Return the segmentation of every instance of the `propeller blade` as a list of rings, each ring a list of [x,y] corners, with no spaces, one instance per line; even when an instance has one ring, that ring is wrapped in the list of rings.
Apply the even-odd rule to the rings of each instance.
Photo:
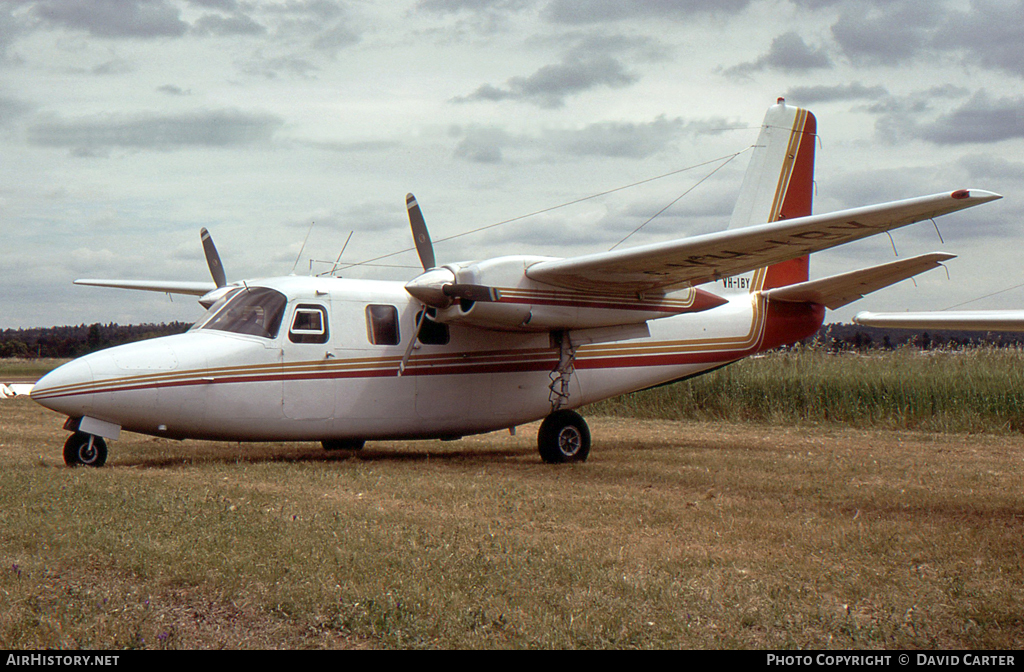
[[[492,287],[482,285],[454,283],[442,286],[442,292],[447,296],[475,302],[498,302],[500,299],[500,291]]]
[[[201,239],[209,269],[215,283],[218,288],[223,287],[227,284],[225,272],[222,263],[211,236],[206,228],[201,228]]]
[[[408,193],[406,199],[408,213],[417,252],[424,270],[428,270],[436,266],[434,253],[431,240],[420,208],[413,194]]]

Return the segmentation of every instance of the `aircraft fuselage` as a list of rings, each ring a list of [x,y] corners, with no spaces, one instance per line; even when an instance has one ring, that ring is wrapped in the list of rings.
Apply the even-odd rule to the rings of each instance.
[[[270,440],[358,440],[453,437],[511,427],[544,418],[557,408],[567,409],[696,374],[779,344],[800,339],[818,329],[824,311],[806,308],[786,317],[754,293],[735,294],[727,303],[704,313],[683,314],[649,321],[649,336],[633,327],[571,331],[563,343],[560,334],[490,330],[457,324],[438,326],[410,347],[423,306],[397,282],[289,277],[252,285],[239,292],[273,291],[284,300],[274,335],[244,326],[240,312],[228,329],[216,328],[218,304],[187,333],[119,346],[82,357],[55,370],[37,383],[31,395],[38,403],[74,418],[87,417],[134,432],[179,439]]]

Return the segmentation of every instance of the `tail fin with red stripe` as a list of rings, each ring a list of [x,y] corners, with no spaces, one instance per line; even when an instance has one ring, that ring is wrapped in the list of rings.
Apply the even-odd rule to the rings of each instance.
[[[729,226],[731,229],[809,215],[812,209],[816,131],[816,121],[813,114],[801,108],[786,105],[782,98],[767,112],[751,158]],[[756,272],[751,290],[764,290],[809,280],[808,256],[770,266]]]

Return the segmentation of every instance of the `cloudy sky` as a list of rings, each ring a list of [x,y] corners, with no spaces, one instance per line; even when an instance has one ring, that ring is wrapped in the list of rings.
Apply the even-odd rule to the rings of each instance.
[[[410,0],[379,3],[357,0],[0,0],[0,328],[89,323],[194,320],[201,310],[192,298],[71,285],[79,277],[208,280],[198,229],[212,231],[230,280],[329,270],[352,231],[342,264],[367,260],[410,247],[404,196],[415,192],[435,241],[541,210],[537,215],[436,244],[440,262],[523,252],[563,256],[607,250],[682,194],[686,195],[626,242],[627,246],[724,229],[764,110],[779,96],[816,112],[820,136],[815,211],[821,212],[967,187],[998,191],[1004,200],[937,220],[944,243],[930,222],[813,257],[815,278],[892,260],[938,250],[960,255],[948,267],[877,293],[827,318],[845,322],[859,309],[943,309],[1024,283],[1024,0]],[[414,252],[344,270],[344,276],[408,280],[418,271]],[[1024,287],[966,304],[964,308],[1022,307]],[[612,190],[567,207],[547,209]]]

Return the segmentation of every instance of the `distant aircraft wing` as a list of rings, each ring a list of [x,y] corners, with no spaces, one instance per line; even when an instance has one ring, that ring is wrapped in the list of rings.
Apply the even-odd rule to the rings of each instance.
[[[31,391],[34,385],[32,384],[16,384],[18,383],[4,384],[0,383],[0,398],[8,398],[16,396],[28,395]]]
[[[173,281],[94,279],[80,279],[74,281],[74,284],[81,285],[118,288],[200,296],[204,295],[218,288],[215,282],[191,282]]]
[[[837,309],[861,298],[867,294],[937,267],[944,261],[955,258],[955,254],[931,253],[837,275],[822,279],[771,289],[763,293],[770,301],[805,302],[819,304],[833,310]]]
[[[697,285],[782,262],[883,232],[1001,198],[998,194],[980,190],[959,190],[927,196],[819,215],[815,215],[632,248],[563,259],[537,262],[526,270],[526,275],[539,282],[575,290],[629,293]]]
[[[886,313],[860,312],[853,318],[854,322],[863,326],[917,329],[940,329],[978,331],[1024,331],[1024,310],[989,310],[987,311],[953,311]]]

